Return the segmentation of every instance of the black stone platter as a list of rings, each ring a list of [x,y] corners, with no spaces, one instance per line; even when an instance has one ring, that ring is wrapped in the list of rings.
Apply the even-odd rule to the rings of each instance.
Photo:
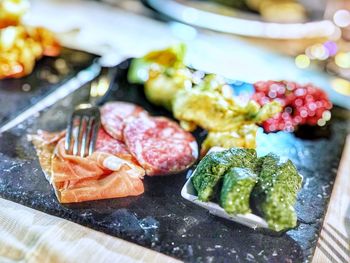
[[[66,48],[63,48],[59,57],[45,57],[38,61],[32,74],[23,78],[17,79],[8,79],[0,81],[0,126],[13,118],[28,108],[35,104],[44,97],[73,77],[80,71],[92,64],[96,56],[85,52]]]
[[[258,149],[261,154],[271,151],[291,159],[304,177],[303,187],[299,194],[296,208],[298,215],[298,227],[281,234],[251,229],[230,221],[225,220],[212,215],[202,208],[191,203],[181,197],[180,192],[190,171],[175,175],[160,177],[145,177],[145,193],[140,196],[64,205],[58,203],[51,187],[44,177],[33,147],[26,139],[26,134],[34,132],[39,128],[53,131],[65,128],[68,114],[74,106],[87,99],[88,91],[87,87],[83,87],[44,111],[38,116],[30,118],[15,128],[2,134],[0,138],[0,196],[4,198],[89,227],[127,240],[183,260],[190,262],[309,262],[312,256],[326,210],[346,136],[350,129],[350,112],[334,107],[332,120],[327,127],[314,129],[305,127],[296,134],[281,132],[267,135],[260,132],[258,136]],[[120,100],[134,102],[144,107],[154,115],[163,115],[171,117],[170,113],[152,105],[145,99],[142,87],[137,85],[131,85],[127,82],[126,77],[129,61],[125,61],[118,66],[116,82],[107,100]],[[203,139],[205,132],[198,130],[194,134],[200,143]]]

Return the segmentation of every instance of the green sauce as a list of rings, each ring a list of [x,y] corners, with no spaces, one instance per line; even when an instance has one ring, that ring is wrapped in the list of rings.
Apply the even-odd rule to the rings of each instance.
[[[258,165],[259,175],[258,182],[253,192],[253,197],[255,204],[266,220],[270,228],[276,231],[279,231],[290,228],[295,227],[297,222],[297,218],[294,206],[296,202],[297,194],[301,186],[302,178],[298,173],[295,167],[291,161],[282,162],[278,156],[271,153],[264,157],[259,158]]]
[[[198,165],[197,168],[192,177],[192,182],[195,188],[198,193],[198,198],[202,201],[209,201],[216,194],[219,183],[222,179],[225,172],[234,167],[250,168],[250,169],[254,170],[256,165],[256,153],[254,149],[233,148],[220,152],[213,152],[205,156],[202,160]]]
[[[250,205],[250,196],[251,192],[257,181],[257,174],[253,173],[251,169],[245,168],[232,168],[226,172],[224,176],[223,184],[221,192],[220,201],[221,205],[227,213],[232,214],[243,214],[251,212]]]

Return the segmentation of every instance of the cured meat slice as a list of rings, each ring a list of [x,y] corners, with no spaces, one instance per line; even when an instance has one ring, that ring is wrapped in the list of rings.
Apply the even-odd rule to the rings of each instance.
[[[49,181],[51,181],[51,159],[55,148],[58,141],[65,136],[65,131],[52,133],[41,130],[37,130],[37,134],[34,134],[28,135],[28,140],[32,142],[36,149],[40,164],[42,168],[46,178]]]
[[[52,181],[56,189],[56,194],[61,203],[65,203],[78,202],[101,199],[140,195],[144,192],[144,188],[142,180],[145,171],[140,167],[130,162],[110,154],[96,151],[90,156],[83,158],[76,156],[66,155],[64,151],[64,140],[60,140],[57,146],[56,153],[53,158],[52,163]]]
[[[136,196],[142,194],[144,191],[144,187],[139,175],[135,173],[131,168],[124,164],[117,172],[113,172],[100,178],[99,180],[92,180],[86,183],[85,181],[81,181],[75,184],[73,187],[69,186],[65,188],[59,190],[60,198],[62,203],[80,202],[83,201],[122,197],[131,196]],[[135,176],[130,175],[134,172]]]
[[[126,121],[131,117],[147,116],[149,114],[144,109],[134,104],[129,103],[125,102],[109,102],[104,105],[100,108],[101,116],[101,122],[104,128],[108,134],[114,138],[123,141],[123,130],[125,126]]]
[[[115,139],[105,132],[104,129],[100,129],[98,133],[95,151],[99,151],[108,153],[116,155],[117,154],[130,154],[126,146],[123,142],[120,141]]]
[[[145,170],[147,175],[163,175],[176,173],[185,169],[192,165],[198,157],[198,146],[194,137],[189,133],[180,128],[178,124],[166,118],[160,117],[145,117],[141,118],[136,118],[127,123],[123,133],[125,142],[129,150],[135,157],[140,164]]]
[[[108,134],[106,133],[104,129],[100,129],[98,135],[96,143],[96,147],[95,151],[97,151],[111,154],[132,162],[133,163],[138,164],[137,161],[129,151],[126,146],[124,142],[115,139]]]
[[[51,168],[52,174],[52,182],[56,183],[61,182],[72,180],[78,180],[88,178],[97,178],[104,173],[105,169],[97,164],[99,163],[90,160],[91,156],[85,158],[78,156],[70,155],[66,153],[64,144],[66,143],[62,138],[58,143],[55,150],[52,160]]]
[[[91,155],[84,158],[77,156],[67,155],[64,148],[64,132],[58,133],[39,132],[37,135],[31,135],[30,138],[36,148],[42,168],[47,178],[53,186],[58,200],[62,203],[80,202],[85,201],[101,199],[140,195],[144,192],[144,188],[142,180],[145,172],[137,163],[133,157],[127,150],[126,146],[121,142],[114,139],[100,129],[98,136],[96,151]]]

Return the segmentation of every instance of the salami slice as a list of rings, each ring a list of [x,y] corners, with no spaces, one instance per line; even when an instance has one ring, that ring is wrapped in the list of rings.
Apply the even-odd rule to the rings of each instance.
[[[124,143],[120,141],[115,139],[108,134],[107,134],[103,128],[100,128],[97,139],[96,144],[95,151],[107,153],[118,156],[118,157],[131,161],[137,165],[137,161],[129,151]]]
[[[124,140],[129,150],[135,157],[140,164],[145,170],[147,175],[165,175],[179,172],[189,167],[194,163],[198,156],[198,146],[193,136],[189,133],[180,128],[178,124],[166,118],[160,117],[145,117],[141,118],[136,118],[127,123],[124,129]]]
[[[134,104],[129,103],[125,102],[109,102],[102,106],[100,110],[101,112],[101,119],[102,125],[107,133],[114,138],[119,140],[123,140],[123,131],[125,124],[126,120],[131,117],[137,117],[142,115],[147,116],[148,114],[144,109]]]
[[[121,153],[125,154],[129,153],[125,144],[122,142],[115,139],[108,134],[101,128],[99,131],[96,143],[96,147],[95,151],[98,151],[108,153],[115,155],[119,153]]]

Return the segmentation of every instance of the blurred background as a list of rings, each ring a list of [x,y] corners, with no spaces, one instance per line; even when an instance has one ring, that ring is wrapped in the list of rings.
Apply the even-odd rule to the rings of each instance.
[[[164,47],[174,43],[183,42],[188,45],[188,55],[186,59],[193,67],[207,71],[217,73],[233,79],[251,82],[270,79],[279,80],[291,80],[303,83],[312,82],[326,90],[333,101],[350,107],[350,1],[344,0],[213,0],[104,0],[97,1],[78,0],[32,0],[30,12],[25,15],[24,23],[30,25],[42,25],[54,31],[63,45],[103,55],[107,60],[116,61],[132,56],[139,56],[153,49]]]

